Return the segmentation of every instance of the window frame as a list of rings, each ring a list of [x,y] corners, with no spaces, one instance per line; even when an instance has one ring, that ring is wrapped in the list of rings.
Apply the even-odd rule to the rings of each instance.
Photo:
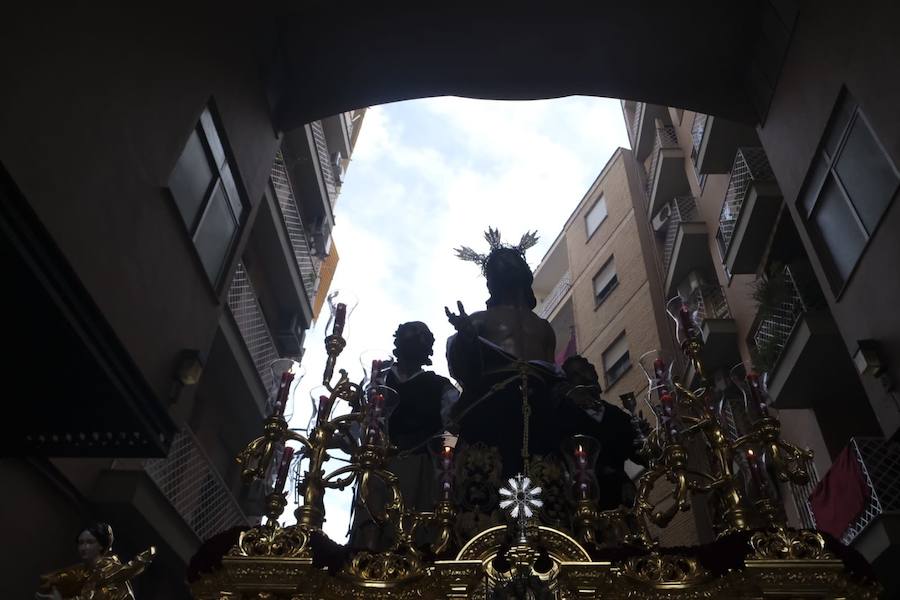
[[[806,175],[806,179],[796,202],[796,207],[824,271],[831,293],[836,301],[840,299],[851,281],[871,241],[879,230],[884,219],[900,190],[900,171],[883,146],[869,120],[864,114],[858,101],[843,87],[838,95]],[[897,182],[892,190],[876,223],[869,232],[852,197],[848,191],[837,170],[850,134],[858,121],[866,130],[897,177]],[[845,276],[841,275],[831,247],[816,224],[815,216],[823,198],[823,192],[830,179],[851,214],[852,222],[862,234],[864,241]],[[849,116],[839,132],[832,130],[842,116],[842,108],[849,103]],[[829,141],[836,135],[838,140],[831,154],[827,148]],[[824,172],[817,181],[819,162],[824,165]],[[814,200],[807,206],[805,201],[811,195]]]
[[[167,181],[167,189],[179,217],[192,244],[194,254],[214,294],[218,297],[223,291],[227,273],[234,258],[236,248],[247,223],[250,204],[232,152],[225,135],[222,121],[211,99],[203,108],[180,152]],[[183,212],[175,191],[172,186],[172,177],[178,167],[191,136],[196,132],[211,173],[211,179],[189,223]],[[234,225],[234,230],[224,250],[223,257],[214,276],[208,271],[197,242],[214,204],[220,186],[225,210],[230,216]]]
[[[615,269],[614,259],[614,255],[609,257],[595,273],[591,280],[593,297],[595,302],[594,309],[598,308],[610,297],[612,293],[619,285],[618,273]],[[597,278],[606,268],[611,266],[613,270],[611,281],[604,286],[605,294],[601,297],[596,288],[596,282]]]
[[[603,365],[604,374],[607,391],[619,381],[633,366],[630,355],[630,349],[627,342],[626,331],[623,330],[601,353],[601,358]],[[607,353],[621,341],[625,344],[625,352],[618,358],[614,361],[612,365],[607,366]],[[621,367],[621,369],[614,378],[610,374],[612,367],[620,363],[623,359],[627,359],[627,364]]]
[[[605,199],[605,195],[601,192],[594,202],[591,204],[591,208],[585,213],[584,218],[586,237],[586,242],[591,240],[594,235],[600,228],[609,216],[608,207]],[[589,230],[588,218],[593,211],[601,202],[603,203],[604,210],[604,214],[593,230]]]

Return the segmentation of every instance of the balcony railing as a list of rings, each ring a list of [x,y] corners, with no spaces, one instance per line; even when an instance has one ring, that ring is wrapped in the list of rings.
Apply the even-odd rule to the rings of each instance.
[[[352,139],[353,132],[355,125],[354,120],[353,122],[354,111],[348,111],[341,114],[348,132],[348,137]]]
[[[762,148],[740,148],[736,154],[728,186],[720,214],[719,222],[720,226],[717,236],[723,256],[727,253],[743,203],[749,188],[754,181],[774,181],[775,177],[769,164],[765,153]]]
[[[279,151],[276,155],[271,174],[272,183],[282,214],[295,259],[307,297],[312,302],[314,298],[316,283],[318,277],[319,263],[313,258],[306,230],[301,218],[282,154]]]
[[[766,370],[773,369],[780,358],[795,327],[803,315],[817,304],[817,295],[812,293],[812,289],[800,288],[795,273],[790,267],[786,266],[783,271],[770,285],[777,286],[777,296],[779,300],[776,305],[760,308],[766,312],[758,321],[752,336],[757,353],[764,358],[757,367]]]
[[[634,110],[631,116],[631,121],[627,124],[632,148],[636,147],[638,142],[637,138],[641,121],[645,115],[646,103],[642,102],[636,102],[634,105]]]
[[[190,431],[186,428],[175,436],[167,457],[163,459],[144,460],[144,470],[175,509],[202,542],[214,535],[235,526],[250,524],[228,487],[212,466],[208,458]]]
[[[572,286],[571,278],[569,273],[565,273],[544,301],[538,315],[544,319],[548,319],[552,313]]]
[[[678,148],[678,143],[677,136],[674,127],[668,126],[657,126],[656,129],[650,167],[648,171],[647,178],[646,189],[648,197],[651,195],[656,171],[658,167],[661,154],[660,150],[664,148]]]
[[[701,322],[710,319],[731,319],[732,317],[723,288],[721,286],[713,284],[705,284],[696,288],[692,291],[688,300],[693,310],[695,310]]]
[[[228,294],[227,305],[233,316],[265,390],[268,393],[272,385],[272,375],[269,366],[272,362],[280,357],[258,301],[256,293],[242,263],[239,262]]]
[[[695,113],[691,129],[692,147],[691,157],[696,169],[696,165],[698,158],[700,149],[708,120],[708,115],[700,113]]]
[[[323,178],[329,199],[329,203],[333,205],[337,195],[337,183],[332,169],[331,160],[323,125],[321,121],[315,121],[310,124],[322,173]]]
[[[859,463],[869,493],[869,497],[861,514],[846,530],[840,540],[847,546],[866,529],[870,524],[883,515],[900,513],[900,445],[881,438],[858,437],[851,439],[851,447],[856,459]]]
[[[809,497],[819,481],[818,473],[813,459],[805,459],[801,466],[805,470],[809,477],[807,482],[802,484],[790,483],[791,494],[798,514],[801,526],[807,529],[816,529],[816,523],[814,514],[809,501]]]
[[[669,266],[673,253],[679,227],[682,222],[691,221],[698,219],[695,199],[692,196],[674,198],[669,204],[670,210],[663,247],[663,262],[664,270],[668,271]]]

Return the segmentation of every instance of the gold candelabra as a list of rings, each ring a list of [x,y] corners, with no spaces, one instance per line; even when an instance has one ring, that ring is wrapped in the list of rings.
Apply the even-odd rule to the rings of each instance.
[[[324,496],[329,489],[343,489],[356,483],[359,506],[367,512],[378,525],[392,527],[393,537],[389,547],[379,552],[361,551],[355,555],[345,569],[345,574],[362,580],[394,581],[422,576],[422,550],[412,542],[417,531],[425,524],[436,524],[435,538],[428,548],[431,555],[439,556],[449,546],[455,511],[448,497],[443,497],[432,512],[412,511],[406,509],[397,476],[388,469],[389,458],[396,453],[387,436],[384,409],[386,388],[378,383],[377,365],[373,370],[369,385],[365,388],[350,381],[347,371],[339,368],[337,380],[333,381],[338,358],[346,346],[343,331],[343,318],[336,319],[332,332],[324,339],[327,358],[322,384],[329,394],[321,396],[312,432],[307,437],[290,429],[284,416],[291,379],[290,371],[283,374],[274,413],[265,422],[263,435],[249,443],[236,459],[242,466],[245,480],[263,479],[275,465],[277,448],[294,442],[300,445],[300,454],[308,460],[308,468],[296,485],[302,493],[302,502],[295,511],[296,525],[280,527],[278,520],[288,503],[284,489],[293,453],[286,450],[274,488],[266,499],[266,523],[243,533],[233,554],[241,556],[285,556],[312,560],[312,538],[321,532],[325,517]],[[343,449],[350,457],[350,463],[326,473],[325,464],[330,459],[329,450]],[[387,498],[382,507],[371,504],[375,481],[379,490],[386,490]],[[332,409],[339,402],[346,402],[351,409],[351,413],[331,418]]]
[[[711,494],[715,499],[718,509],[717,528],[720,536],[751,529],[751,516],[761,527],[784,529],[785,521],[773,498],[763,466],[770,462],[778,479],[800,484],[808,482],[808,474],[802,464],[812,458],[812,451],[801,449],[781,439],[779,421],[768,413],[764,392],[755,374],[748,374],[743,381],[748,394],[747,404],[755,418],[747,434],[731,440],[726,436],[701,356],[703,345],[700,330],[687,306],[681,305],[674,316],[681,348],[700,386],[692,389],[671,375],[671,367],[660,356],[649,353],[643,357],[641,364],[650,381],[648,396],[659,425],[647,438],[643,451],[649,466],[639,481],[635,513],[644,521],[662,527],[668,525],[677,513],[689,509],[691,493]],[[650,502],[651,489],[661,477],[673,483],[671,504],[664,509]],[[734,467],[740,458],[747,466],[752,499],[745,496],[738,484],[738,474]],[[690,468],[690,450],[703,452],[697,463],[708,465],[708,472]]]

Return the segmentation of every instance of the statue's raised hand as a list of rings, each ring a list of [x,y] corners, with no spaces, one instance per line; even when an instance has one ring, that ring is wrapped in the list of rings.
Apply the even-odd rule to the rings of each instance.
[[[459,311],[458,315],[453,313],[445,305],[445,312],[449,321],[454,327],[459,334],[468,340],[475,340],[477,333],[470,317],[465,311],[464,307],[461,301],[457,301],[457,306]]]

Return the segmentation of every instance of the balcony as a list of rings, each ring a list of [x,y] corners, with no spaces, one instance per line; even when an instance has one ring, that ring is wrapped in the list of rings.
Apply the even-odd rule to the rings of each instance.
[[[333,158],[335,153],[339,153],[341,158],[348,158],[350,154],[350,142],[352,134],[352,123],[350,119],[350,112],[335,115],[321,120],[327,144],[328,155]],[[331,161],[333,167],[335,161]]]
[[[727,272],[734,274],[752,274],[756,272],[766,250],[782,201],[781,193],[765,154],[762,148],[740,148],[735,156],[728,186],[720,214],[717,238]]]
[[[665,288],[667,296],[673,294],[674,289],[691,271],[712,268],[708,247],[708,237],[705,223],[699,220],[694,197],[687,196],[674,198],[668,205],[669,216],[665,226],[665,237],[663,243],[663,268],[666,275]]]
[[[4,357],[6,399],[9,407],[0,436],[2,456],[151,457],[163,456],[177,430],[169,411],[168,380],[160,365],[150,370],[151,356],[162,357],[149,351],[154,344],[138,344],[144,350],[133,355],[136,345],[127,346],[107,318],[110,313],[102,311],[91,293],[29,205],[0,166],[0,259],[5,283],[2,305],[7,352]],[[135,300],[123,298],[113,311],[121,316],[127,307],[134,316],[141,313],[140,307],[124,305]],[[138,299],[149,306],[161,297],[153,296]],[[155,374],[153,382],[147,379],[151,370]],[[174,354],[178,348],[165,348]]]
[[[550,292],[547,297],[543,300],[537,313],[539,317],[546,319],[550,319],[550,317],[566,296],[572,286],[571,275],[567,271]]]
[[[799,263],[786,266],[781,274],[768,278],[775,290],[768,293],[773,299],[770,305],[760,308],[750,336],[754,352],[754,362],[757,370],[767,372],[769,395],[777,408],[812,408],[818,398],[838,398],[844,393],[844,399],[852,398],[859,386],[859,380],[851,364],[847,350],[827,309],[808,266]]]
[[[735,151],[742,146],[759,146],[759,140],[754,129],[747,125],[712,116],[696,113],[692,126],[692,159],[698,174],[718,174],[727,173],[732,166]]]
[[[283,140],[281,151],[286,172],[290,180],[291,189],[300,214],[310,233],[322,232],[329,235],[334,225],[333,206],[337,191],[324,129],[320,121],[308,125],[286,133]]]
[[[238,504],[230,489],[219,475],[193,434],[186,428],[175,437],[168,456],[164,459],[144,461],[144,469],[149,477],[201,541],[229,528],[239,525],[249,525],[249,521]]]
[[[276,155],[271,175],[273,187],[283,218],[284,223],[287,230],[292,252],[307,296],[311,301],[315,296],[315,288],[319,273],[319,261],[314,257],[306,227],[301,217],[282,154],[280,152]]]
[[[280,356],[258,300],[257,296],[243,263],[239,262],[228,293],[227,304],[232,315],[263,387],[264,393],[272,388],[272,375],[268,366]]]
[[[719,368],[728,367],[740,362],[740,356],[737,343],[737,328],[728,304],[723,288],[719,285],[709,284],[704,284],[691,291],[688,301],[696,320],[700,322],[700,332],[704,343],[701,353],[701,357],[706,367],[710,372]]]
[[[834,476],[837,480],[830,482],[832,487],[858,486],[863,501],[862,508],[840,536],[841,542],[859,552],[874,568],[881,581],[887,589],[886,597],[896,597],[900,584],[896,567],[900,558],[900,444],[877,437],[855,437],[851,438],[847,449],[852,466],[859,469],[844,468],[835,473],[829,472],[826,476]],[[823,508],[828,513],[830,506],[826,504]]]
[[[324,126],[322,121],[314,121],[310,126],[315,145],[316,155],[324,184],[330,204],[333,208],[337,196],[340,179],[335,176],[334,168],[335,166],[330,153]]]
[[[140,461],[119,461],[111,468],[102,471],[90,494],[89,501],[108,520],[117,524],[117,537],[126,540],[139,540],[144,543],[164,544],[183,565],[188,562],[203,542],[218,533],[236,526],[248,526],[252,523],[241,509],[231,489],[223,480],[198,441],[188,428],[184,428],[175,435],[167,457]]]
[[[657,120],[650,167],[647,174],[646,189],[648,200],[648,215],[651,217],[667,202],[678,196],[683,196],[691,193],[689,183],[684,168],[684,154],[678,144],[677,136],[673,127],[661,125],[661,120]]]
[[[665,125],[671,125],[671,121],[666,107],[640,102],[623,101],[623,111],[634,156],[639,162],[643,162],[654,147],[655,123],[658,119]]]

